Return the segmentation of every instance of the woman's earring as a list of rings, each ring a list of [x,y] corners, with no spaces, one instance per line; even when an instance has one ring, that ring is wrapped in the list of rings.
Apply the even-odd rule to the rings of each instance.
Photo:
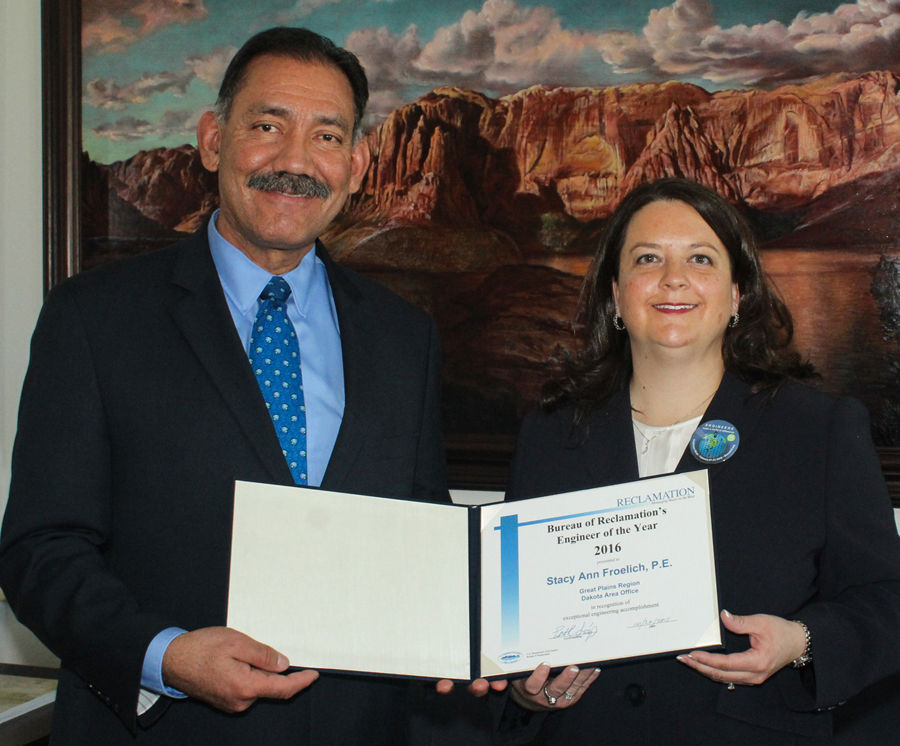
[[[625,326],[620,314],[618,306],[615,307],[615,312],[613,321],[615,329],[619,331],[625,331]]]
[[[739,321],[739,313],[736,311],[730,320],[728,325],[730,328],[734,328],[738,325]]]

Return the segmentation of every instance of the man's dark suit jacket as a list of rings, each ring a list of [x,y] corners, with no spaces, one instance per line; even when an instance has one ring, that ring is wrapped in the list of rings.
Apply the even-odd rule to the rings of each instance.
[[[703,419],[733,423],[740,436],[739,450],[728,460],[708,467],[721,608],[740,615],[764,613],[805,621],[811,632],[814,665],[806,671],[786,667],[760,686],[738,686],[733,692],[672,659],[607,667],[577,705],[547,717],[538,743],[569,744],[604,742],[624,746],[727,744],[767,745],[831,743],[831,707],[900,668],[900,543],[864,407],[854,400],[833,398],[796,383],[785,384],[773,399],[761,394],[748,399],[749,387],[727,372]],[[631,481],[639,478],[628,394],[620,395],[590,417],[588,435],[572,430],[572,408],[563,408],[551,414],[533,413],[524,423],[514,460],[508,500]],[[748,648],[747,638],[725,632],[726,653]],[[706,468],[686,450],[675,472]]]
[[[13,459],[11,491],[0,547],[0,581],[16,614],[62,661],[53,732],[53,744],[135,743],[168,744],[395,744],[403,741],[405,686],[385,680],[325,676],[289,702],[260,701],[242,715],[225,715],[195,700],[163,700],[135,722],[143,656],[152,638],[165,627],[197,628],[225,624],[234,479],[292,485],[289,470],[229,311],[203,230],[178,245],[76,276],[56,287],[48,298],[34,334]],[[409,499],[448,501],[439,408],[439,344],[432,319],[381,287],[338,266],[318,247],[330,281],[340,325],[345,381],[346,413],[321,487],[331,490]]]

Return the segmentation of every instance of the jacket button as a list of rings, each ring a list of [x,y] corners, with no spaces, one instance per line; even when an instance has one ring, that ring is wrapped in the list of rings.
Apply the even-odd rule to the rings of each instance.
[[[625,699],[636,707],[641,705],[645,701],[646,697],[644,689],[638,684],[629,684],[625,690]]]

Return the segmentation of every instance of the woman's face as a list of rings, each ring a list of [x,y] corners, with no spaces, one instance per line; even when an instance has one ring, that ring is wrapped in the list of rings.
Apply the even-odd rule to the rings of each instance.
[[[679,201],[655,201],[635,213],[627,229],[620,258],[618,282],[613,283],[615,299],[629,336],[634,356],[646,355],[661,347],[673,350],[684,349],[694,354],[716,354],[721,358],[722,341],[730,317],[737,312],[739,297],[737,285],[732,280],[730,259],[727,251],[713,230],[693,208]]]

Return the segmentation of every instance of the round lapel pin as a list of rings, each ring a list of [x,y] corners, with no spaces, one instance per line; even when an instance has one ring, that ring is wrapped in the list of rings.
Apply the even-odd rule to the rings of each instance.
[[[716,464],[731,458],[737,450],[740,442],[740,438],[737,429],[729,422],[722,420],[712,420],[703,423],[696,429],[691,438],[690,447],[692,455],[699,461],[706,464]]]

